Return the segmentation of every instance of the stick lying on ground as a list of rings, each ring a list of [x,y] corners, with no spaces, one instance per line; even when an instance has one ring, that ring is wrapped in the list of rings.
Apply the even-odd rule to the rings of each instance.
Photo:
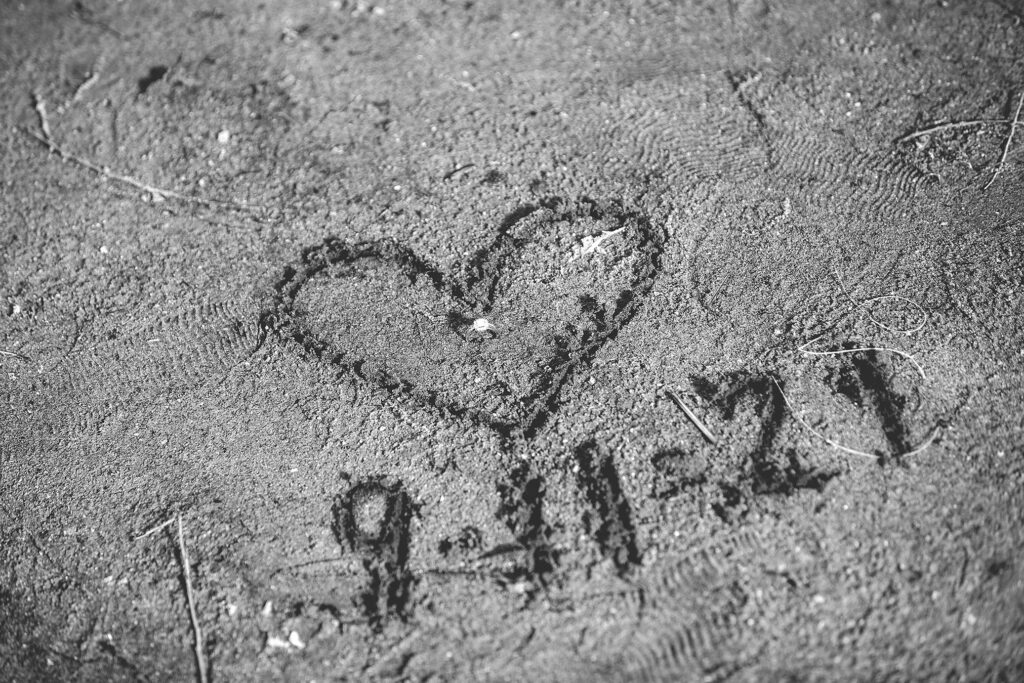
[[[906,142],[927,135],[945,130],[984,125],[1010,123],[1011,119],[977,119],[939,124],[913,132],[902,137],[897,140],[898,143]]]
[[[717,439],[706,426],[682,401],[675,393],[670,390],[665,390],[670,399],[674,402],[701,433],[707,441],[713,445],[717,445]]]
[[[203,650],[203,640],[200,626],[196,610],[190,575],[189,562],[183,536],[183,527],[180,514],[177,518],[180,557],[186,590],[186,594],[195,642],[195,655],[200,683],[207,683],[208,679],[206,662]]]
[[[171,518],[162,523],[155,526],[145,532],[134,539],[136,541],[140,540],[149,536],[161,530],[175,522],[175,518]]]
[[[1024,104],[1024,90],[1022,90],[1011,125],[1010,131],[1007,137],[1000,160],[992,176],[983,188],[983,191],[987,190],[999,176],[1002,170],[1016,131],[1019,120],[1022,107]]]
[[[36,110],[40,115],[42,134],[22,128],[22,132],[44,144],[51,152],[59,154],[63,160],[72,162],[108,179],[128,185],[148,193],[154,197],[170,198],[189,203],[218,207],[224,207],[250,211],[263,210],[259,206],[213,199],[183,194],[174,191],[156,187],[127,176],[115,173],[108,168],[99,165],[89,160],[69,152],[57,143],[50,134],[48,122],[45,116],[45,104],[38,98]]]

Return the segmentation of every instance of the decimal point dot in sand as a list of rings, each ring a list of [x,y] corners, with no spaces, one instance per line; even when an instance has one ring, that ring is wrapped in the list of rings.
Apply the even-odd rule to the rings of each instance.
[[[385,525],[389,504],[390,492],[378,483],[372,482],[355,487],[351,495],[351,511],[354,528],[363,541],[373,544],[381,541],[385,530]]]

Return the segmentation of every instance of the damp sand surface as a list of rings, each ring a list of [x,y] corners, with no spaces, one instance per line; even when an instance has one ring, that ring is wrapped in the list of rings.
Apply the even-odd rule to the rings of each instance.
[[[6,3],[0,11],[0,244],[0,679],[24,681],[477,680],[1016,680],[1024,671],[1024,452],[1022,287],[1024,132],[1012,126],[1024,88],[1024,13],[1017,2],[656,2],[596,5],[420,2],[94,2]]]

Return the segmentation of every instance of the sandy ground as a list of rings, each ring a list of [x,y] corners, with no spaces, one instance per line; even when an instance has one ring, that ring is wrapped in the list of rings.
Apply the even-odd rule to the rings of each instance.
[[[1015,0],[649,2],[645,3],[351,2],[18,2],[0,1],[0,585],[0,679],[20,681],[481,680],[1020,680],[1024,675],[1024,333],[1022,329],[1024,124],[1006,146],[1024,83],[1024,5]],[[977,122],[904,139],[937,123]]]

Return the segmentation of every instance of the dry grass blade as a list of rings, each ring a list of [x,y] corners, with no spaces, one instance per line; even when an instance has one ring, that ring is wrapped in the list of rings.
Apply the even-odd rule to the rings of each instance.
[[[891,332],[907,335],[913,334],[924,328],[928,321],[928,315],[926,310],[918,303],[908,298],[897,295],[881,295],[860,301],[858,305],[865,308],[872,303],[876,301],[887,300],[896,300],[905,302],[918,309],[922,316],[921,322],[912,327],[906,328],[896,328],[885,325],[873,317],[868,310],[868,316],[872,323],[884,330]]]
[[[853,305],[853,310],[864,308],[874,302],[884,300],[896,300],[903,301],[917,308],[922,316],[921,322],[910,328],[895,328],[886,325],[877,320],[867,311],[869,320],[877,326],[886,331],[908,335],[914,334],[924,328],[928,320],[926,310],[919,304],[905,297],[897,295],[882,295],[863,300],[859,300],[853,297],[846,288],[836,268],[833,268],[833,273],[843,294]],[[808,347],[818,341],[825,333],[823,332],[796,348],[802,354],[814,356],[828,356],[841,355],[862,352],[887,352],[896,354],[908,360],[914,367],[921,377],[923,381],[927,381],[927,376],[921,364],[910,354],[895,348],[879,346],[868,346],[820,351],[808,350]]]
[[[1010,119],[977,119],[939,124],[913,132],[898,139],[897,142],[902,143],[927,135],[945,130],[991,124],[996,124],[1009,123]]]
[[[203,641],[201,629],[196,609],[190,574],[189,561],[184,541],[182,520],[179,514],[177,518],[179,549],[189,611],[195,642],[195,654],[198,676],[200,683],[208,683],[207,666],[203,649]]]
[[[898,456],[902,458],[913,456],[922,452],[930,446],[938,436],[940,431],[940,427],[936,425],[932,430],[928,437],[918,446]]]
[[[842,349],[823,351],[815,351],[807,350],[807,346],[818,340],[816,338],[797,348],[800,352],[806,355],[823,356],[848,354],[862,352],[887,352],[896,354],[908,360],[915,368],[920,375],[923,381],[927,381],[927,377],[923,368],[920,364],[912,355],[900,350],[886,347],[860,347],[848,349]]]
[[[891,332],[908,335],[914,334],[924,328],[928,320],[927,311],[918,303],[908,298],[897,295],[881,295],[862,300],[855,299],[846,288],[837,268],[833,266],[833,273],[842,292],[856,309],[864,309],[867,313],[869,320],[881,329]],[[921,322],[911,328],[896,328],[885,325],[876,319],[868,308],[872,303],[884,300],[896,300],[905,302],[916,308],[922,316]]]
[[[16,358],[25,362],[31,362],[30,358],[21,353],[2,350],[0,350],[0,356]]]
[[[813,434],[834,448],[846,453],[877,461],[879,456],[846,446],[830,438],[812,427],[801,415],[797,413],[794,407],[776,379],[771,378],[790,411],[800,424]],[[904,453],[894,455],[895,458],[904,458],[916,455],[924,451],[932,444],[939,434],[939,427],[935,426],[928,437],[918,446]]]
[[[992,176],[983,188],[983,192],[987,190],[999,176],[1002,170],[1016,131],[1019,120],[1022,107],[1024,104],[1024,90],[1022,90],[1019,98],[1014,116],[1011,122],[1011,127],[1004,146],[1001,157]]]
[[[837,442],[816,430],[797,412],[787,396],[776,379],[772,377],[772,380],[793,416],[809,431],[833,447],[843,452],[877,461],[879,456],[869,453],[848,447]]]

